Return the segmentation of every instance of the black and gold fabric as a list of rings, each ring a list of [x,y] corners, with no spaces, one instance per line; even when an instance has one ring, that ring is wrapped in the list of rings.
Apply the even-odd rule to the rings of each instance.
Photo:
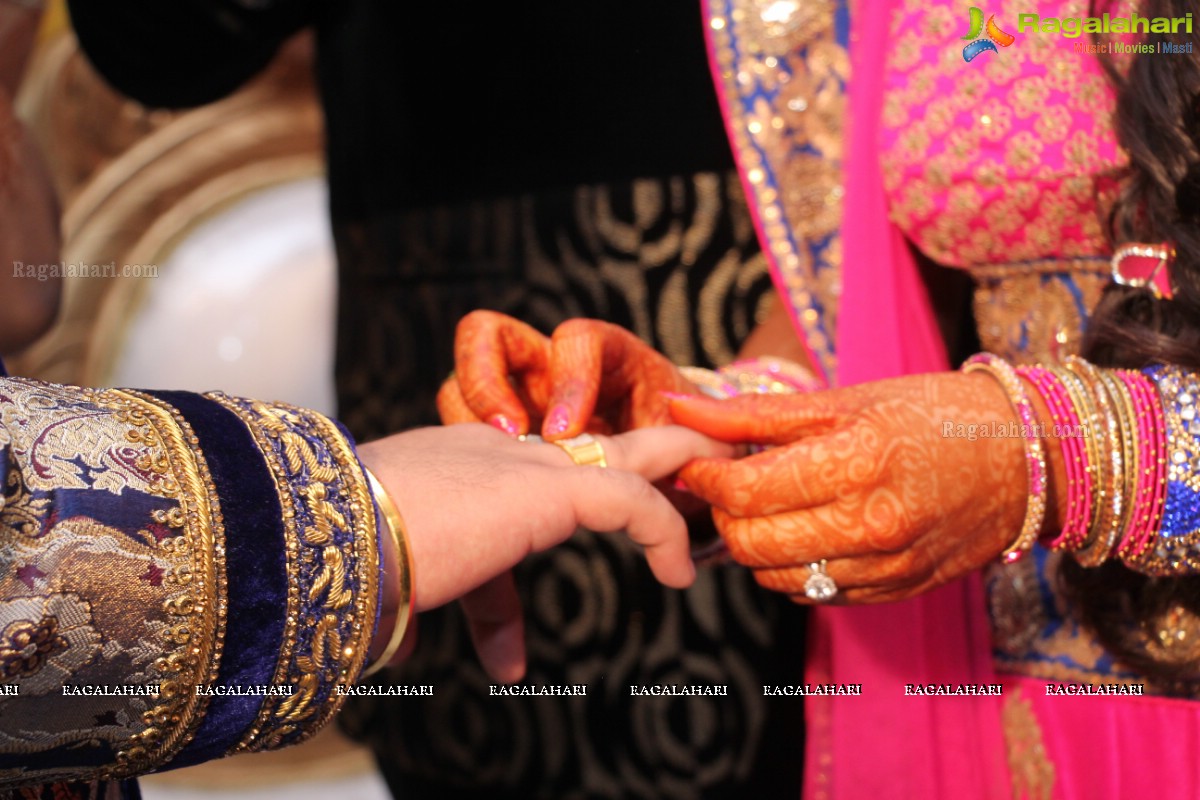
[[[211,394],[84,389],[17,378],[0,378],[0,715],[5,719],[0,750],[0,790],[18,788],[30,796],[72,797],[136,792],[124,778],[246,751],[277,747],[303,740],[329,721],[363,666],[379,603],[378,531],[371,495],[349,439],[331,420],[301,409]],[[76,787],[36,788],[73,781]]]

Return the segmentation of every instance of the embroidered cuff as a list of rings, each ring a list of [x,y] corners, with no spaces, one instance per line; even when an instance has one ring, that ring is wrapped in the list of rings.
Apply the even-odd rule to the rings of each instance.
[[[0,709],[8,736],[0,741],[0,786],[121,777],[301,740],[325,723],[342,702],[335,687],[353,682],[362,668],[378,605],[378,534],[373,504],[350,442],[332,422],[312,412],[225,397],[172,392],[96,391],[10,378],[0,380],[0,563]]]

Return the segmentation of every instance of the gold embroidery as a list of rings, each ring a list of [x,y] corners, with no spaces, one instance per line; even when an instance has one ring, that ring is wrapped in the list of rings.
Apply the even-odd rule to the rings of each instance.
[[[1019,363],[1055,363],[1069,355],[1078,354],[1081,345],[1083,324],[1109,280],[1107,273],[1063,272],[1067,265],[1057,261],[1057,272],[1043,272],[1033,267],[1009,276],[978,279],[974,298],[975,316],[983,349]],[[1002,274],[1002,268],[994,268],[993,275]]]
[[[283,513],[290,581],[284,639],[274,678],[276,685],[295,685],[293,696],[266,698],[253,725],[229,753],[263,750],[280,744],[301,742],[326,723],[344,701],[336,687],[350,685],[362,671],[377,604],[378,556],[373,502],[351,447],[332,423],[315,413],[280,404],[271,405],[214,394],[209,396],[244,419],[273,472]],[[320,458],[302,431],[320,441],[327,450],[327,459]],[[301,646],[301,628],[312,631],[306,646]]]
[[[19,683],[21,693],[31,696],[43,696],[55,693],[97,654],[100,648],[100,635],[95,626],[90,605],[76,594],[58,593],[43,597],[20,597],[0,603],[0,617],[6,624],[0,639],[0,663],[3,667],[2,683]]]
[[[12,753],[80,752],[78,765],[66,758],[59,769],[23,770],[5,777],[12,783],[41,783],[86,777],[118,777],[154,769],[186,744],[203,708],[191,687],[215,667],[211,645],[215,635],[215,594],[219,586],[209,498],[194,456],[174,420],[141,399],[121,392],[84,390],[9,377],[0,404],[10,475],[0,529],[0,594],[11,599],[0,604],[0,660],[7,678],[20,684],[20,696],[0,697],[3,714],[23,736],[6,740],[2,750]],[[104,494],[145,503],[145,528],[126,530],[79,512],[60,520],[42,500],[60,489],[90,488],[92,513],[107,514]],[[159,694],[116,696],[94,701],[95,718],[80,725],[78,701],[61,693],[63,684],[158,686]],[[118,754],[116,764],[97,765],[86,757],[99,752]],[[178,521],[175,529],[159,524],[164,520]]]
[[[711,0],[706,7],[709,33],[715,54],[718,84],[728,110],[732,144],[753,207],[759,211],[763,247],[792,306],[798,310],[797,321],[816,360],[815,366],[829,381],[837,372],[832,338],[836,331],[841,259],[838,243],[843,195],[841,160],[844,135],[845,85],[851,69],[848,54],[835,39],[833,0],[784,4],[754,0]]]
[[[892,218],[924,253],[944,266],[974,266],[1105,253],[1108,247],[1101,222],[1110,196],[1107,189],[1126,162],[1109,122],[1116,100],[1097,60],[1074,52],[1064,40],[1049,36],[1022,36],[1004,52],[966,65],[961,56],[961,18],[947,5],[934,10],[908,3],[893,16],[884,115],[884,176]],[[1000,19],[1015,19],[1020,5],[1008,0],[987,8]],[[1084,0],[1065,4],[1059,13],[1087,12]],[[1088,192],[1077,191],[1081,181],[1088,185]]]
[[[1056,584],[1062,553],[1049,553],[1041,564],[1035,559],[1026,559],[1010,565],[995,564],[989,567],[986,574],[995,659],[998,671],[1050,680],[1085,683],[1117,683],[1143,686],[1146,695],[1164,695],[1200,698],[1200,689],[1194,680],[1152,680],[1113,660],[1096,638],[1082,625],[1076,609],[1063,597]],[[1172,608],[1161,617],[1142,624],[1140,646],[1156,659],[1181,666],[1195,664],[1200,650],[1200,619],[1181,608]]]
[[[162,479],[151,485],[153,491],[178,499],[177,518],[183,521],[184,536],[164,539],[162,548],[183,558],[168,571],[164,584],[176,589],[163,606],[173,620],[161,637],[171,644],[181,645],[175,651],[156,660],[155,667],[162,676],[159,704],[143,715],[148,728],[131,738],[130,746],[116,754],[122,768],[113,774],[128,775],[142,773],[169,760],[191,741],[203,717],[209,699],[197,695],[193,687],[215,683],[224,641],[226,601],[223,521],[214,484],[189,424],[173,409],[150,395],[114,389],[110,395],[127,401],[126,417],[134,427],[126,434],[131,442],[161,447],[165,452],[157,457],[147,452],[137,464]],[[181,623],[193,634],[183,642]]]
[[[0,678],[7,680],[31,676],[40,670],[49,659],[65,650],[69,646],[66,637],[59,633],[59,624],[56,617],[49,615],[35,621],[24,619],[11,622],[0,634]]]
[[[1001,712],[1014,800],[1048,800],[1052,797],[1056,776],[1055,768],[1047,753],[1042,731],[1031,703],[1019,688],[1005,695]]]

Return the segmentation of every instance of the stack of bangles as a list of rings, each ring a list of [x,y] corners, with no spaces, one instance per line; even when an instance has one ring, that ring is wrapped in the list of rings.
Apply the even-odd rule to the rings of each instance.
[[[1002,558],[1007,562],[1016,561],[1038,542],[1052,550],[1070,552],[1083,566],[1096,566],[1116,557],[1140,573],[1161,577],[1200,571],[1200,420],[1196,420],[1200,379],[1175,367],[1155,366],[1142,370],[1100,369],[1077,357],[1069,357],[1063,366],[1014,367],[994,355],[983,353],[968,359],[963,371],[986,371],[1000,383],[1016,411],[1025,448],[1030,491],[1029,502],[1021,530]],[[1043,537],[1047,496],[1046,447],[1058,447],[1064,463],[1066,485],[1058,494],[1066,506],[1062,529]],[[1038,420],[1028,391],[1035,391],[1049,411],[1050,420]]]

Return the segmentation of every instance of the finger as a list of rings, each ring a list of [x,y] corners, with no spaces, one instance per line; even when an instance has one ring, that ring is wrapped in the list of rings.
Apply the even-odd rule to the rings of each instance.
[[[827,600],[820,601],[809,598],[802,590],[785,592],[793,602],[803,605],[871,605],[898,602],[920,595],[935,588],[936,584],[922,586],[918,584],[894,588],[872,587],[855,587],[844,590],[839,589],[838,595]]]
[[[444,425],[478,422],[482,421],[474,413],[467,404],[456,377],[452,376],[444,382],[439,391],[436,400],[437,410]]]
[[[830,430],[840,415],[830,402],[828,393],[819,392],[805,395],[744,395],[722,401],[696,396],[670,396],[669,411],[674,421],[723,441],[739,443],[785,444],[805,435]]]
[[[688,489],[717,508],[737,517],[762,517],[784,512],[821,506],[835,500],[840,485],[844,484],[842,459],[837,458],[836,441],[840,434],[804,440],[784,447],[779,447],[736,460],[700,458],[691,462],[681,470],[680,477]]]
[[[501,682],[512,683],[521,680],[527,670],[522,611],[512,572],[506,571],[463,596],[460,602],[465,615],[472,641],[482,664],[489,675]]]
[[[617,340],[616,327],[593,320],[575,319],[566,321],[556,328],[551,338],[550,383],[553,388],[542,430],[542,435],[549,439],[568,438],[582,433],[594,411],[604,372],[606,342],[610,339]]]
[[[509,377],[531,371],[542,371],[547,368],[549,353],[549,340],[529,326],[505,315],[487,311],[475,311],[463,318],[458,324],[455,343],[456,374],[464,401],[476,418],[491,421],[499,416],[498,425],[503,425],[511,433],[526,433],[529,427],[529,415],[510,383]]]
[[[863,598],[873,596],[882,596],[906,591],[923,583],[928,576],[915,573],[893,555],[872,555],[863,557],[825,559],[824,572],[837,584],[839,596]],[[787,594],[803,594],[808,581],[813,574],[812,564],[819,564],[823,559],[815,559],[810,562],[794,566],[754,569],[755,580],[766,589]]]
[[[681,426],[670,425],[661,427],[636,429],[613,437],[596,437],[604,449],[609,466],[615,468],[637,473],[652,482],[673,474],[695,458],[732,458],[735,454],[735,447]]]
[[[695,390],[672,363],[628,331],[618,326],[594,320],[579,319],[566,321],[556,329],[552,338],[551,377],[552,395],[548,401],[548,411],[542,434],[551,440],[575,435],[583,429],[589,415],[598,414],[622,429],[663,424],[669,421],[662,392],[680,392]]]
[[[695,579],[695,568],[690,558],[686,525],[682,517],[666,498],[641,476],[620,470],[594,467],[576,467],[567,471],[566,479],[578,525],[600,532],[623,531],[634,542],[642,546],[649,565],[659,581],[670,587],[685,588]]]
[[[913,545],[913,533],[878,530],[863,522],[857,510],[848,510],[846,505],[837,502],[805,510],[762,517],[735,517],[718,508],[713,511],[714,520],[733,557],[738,563],[755,568],[803,565],[824,559],[877,557],[897,560],[886,562],[888,576],[892,568],[916,571],[925,567],[927,561]]]

